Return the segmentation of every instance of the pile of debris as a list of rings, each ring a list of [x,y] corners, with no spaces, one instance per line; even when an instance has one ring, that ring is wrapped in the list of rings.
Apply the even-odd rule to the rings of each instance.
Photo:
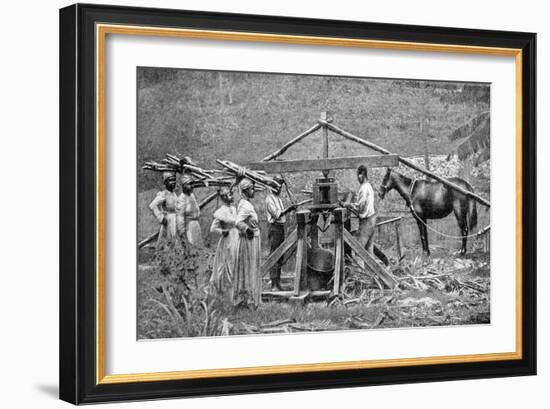
[[[403,263],[393,269],[393,273],[396,277],[399,283],[399,287],[403,289],[411,289],[425,291],[429,289],[436,289],[450,294],[454,294],[462,296],[476,296],[476,294],[484,294],[489,292],[489,265],[488,261],[469,259],[434,258],[429,264],[424,264],[420,257],[416,257],[412,262]]]

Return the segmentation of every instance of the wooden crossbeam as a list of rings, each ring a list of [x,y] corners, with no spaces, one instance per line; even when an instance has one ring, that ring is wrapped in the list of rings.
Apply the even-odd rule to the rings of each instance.
[[[267,274],[272,267],[276,264],[278,260],[282,257],[288,252],[290,252],[294,250],[297,244],[297,240],[298,236],[295,228],[287,237],[283,243],[274,251],[272,252],[262,265],[261,268],[262,275]]]
[[[388,288],[393,289],[398,284],[394,277],[375,261],[374,259],[361,245],[352,235],[350,232],[344,229],[343,234],[345,243],[348,244],[357,255],[360,258],[365,262],[369,270],[380,278]]]
[[[364,165],[369,168],[382,167],[393,167],[398,165],[398,155],[371,155],[369,156],[341,157],[297,160],[262,162],[257,162],[246,165],[249,169],[258,171],[261,170],[270,173],[280,173],[310,171],[318,171],[338,169],[347,169],[356,168],[360,165]]]

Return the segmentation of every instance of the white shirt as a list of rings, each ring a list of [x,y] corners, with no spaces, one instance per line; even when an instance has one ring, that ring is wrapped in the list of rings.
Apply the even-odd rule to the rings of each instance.
[[[356,202],[351,204],[352,208],[358,213],[358,218],[362,219],[373,216],[375,214],[374,199],[374,193],[373,189],[371,185],[367,180],[360,187],[358,193]]]
[[[286,223],[286,215],[281,216],[284,210],[283,204],[281,198],[272,193],[271,193],[266,196],[266,201],[267,217],[269,224],[278,223]]]

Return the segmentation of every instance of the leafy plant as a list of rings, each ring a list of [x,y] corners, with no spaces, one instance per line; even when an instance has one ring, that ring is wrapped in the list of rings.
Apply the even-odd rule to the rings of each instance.
[[[206,249],[195,247],[187,244],[173,246],[167,245],[158,249],[154,262],[153,274],[155,275],[153,282],[157,285],[156,290],[162,295],[162,299],[155,302],[170,316],[178,336],[186,337],[222,335],[228,326],[223,319],[230,307],[228,300],[211,289],[209,282],[212,271],[212,254]]]

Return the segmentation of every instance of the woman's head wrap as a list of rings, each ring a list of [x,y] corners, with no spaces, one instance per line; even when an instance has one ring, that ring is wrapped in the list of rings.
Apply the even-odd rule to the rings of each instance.
[[[183,174],[180,180],[182,185],[188,185],[192,182],[192,178],[188,175],[186,174]]]
[[[162,173],[163,179],[163,181],[166,181],[173,178],[174,180],[176,177],[176,173],[174,172],[166,171]]]
[[[242,191],[247,190],[253,187],[254,185],[254,184],[251,180],[247,178],[243,178],[239,183],[239,189]]]
[[[219,192],[219,195],[222,196],[228,197],[231,193],[231,190],[227,187],[222,187]]]

